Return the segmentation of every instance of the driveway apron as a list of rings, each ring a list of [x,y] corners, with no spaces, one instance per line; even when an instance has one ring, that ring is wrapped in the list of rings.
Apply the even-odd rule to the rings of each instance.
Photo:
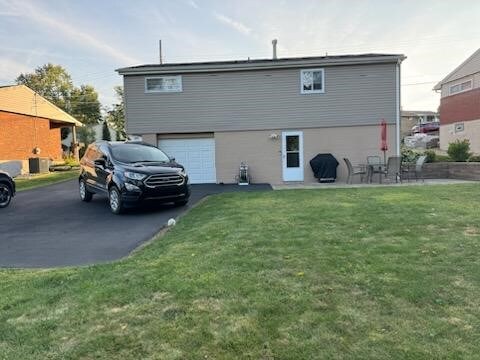
[[[245,186],[208,184],[202,185],[192,185],[192,194],[188,207],[174,207],[170,205],[153,206],[144,206],[138,209],[131,210],[120,216],[112,214],[108,206],[106,196],[96,195],[90,203],[80,202],[77,181],[73,180],[36,189],[18,192],[9,207],[0,210],[0,267],[44,268],[92,264],[115,260],[124,257],[141,244],[150,239],[165,226],[168,219],[177,217],[206,196],[223,192],[244,191],[267,191],[272,189],[269,185],[255,185]]]

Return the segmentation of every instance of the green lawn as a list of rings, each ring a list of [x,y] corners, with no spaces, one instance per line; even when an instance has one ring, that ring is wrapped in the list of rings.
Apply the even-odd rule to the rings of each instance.
[[[35,175],[28,179],[26,178],[21,178],[15,179],[17,191],[20,191],[30,189],[55,183],[75,178],[79,176],[79,170],[74,170],[72,171],[56,172],[52,172],[47,174]]]
[[[53,270],[0,270],[0,359],[478,359],[480,355],[480,187],[470,184],[462,185],[287,191],[227,194],[212,197],[183,217],[170,232],[123,261],[90,267]]]

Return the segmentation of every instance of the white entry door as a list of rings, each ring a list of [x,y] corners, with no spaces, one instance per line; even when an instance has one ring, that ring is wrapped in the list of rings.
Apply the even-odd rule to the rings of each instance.
[[[192,184],[205,183],[216,183],[215,156],[215,142],[214,138],[193,138],[191,139],[160,139],[157,146],[168,155],[175,158],[175,161],[184,166]]]
[[[282,133],[282,156],[283,178],[284,181],[304,181],[303,150],[303,132],[299,131],[287,131]]]

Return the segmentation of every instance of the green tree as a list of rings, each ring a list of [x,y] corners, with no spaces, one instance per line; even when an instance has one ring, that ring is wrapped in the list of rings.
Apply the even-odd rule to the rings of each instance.
[[[88,85],[81,85],[78,89],[74,86],[70,75],[64,67],[48,63],[38,67],[31,73],[22,73],[15,80],[17,84],[22,84],[27,86],[42,96],[86,125],[91,125],[98,124],[102,118],[100,109],[101,105],[98,99],[98,94],[92,86]],[[68,126],[62,129],[62,139],[66,138],[71,130]]]
[[[15,80],[17,84],[22,84],[27,86],[63,110],[69,113],[71,112],[70,100],[72,92],[74,88],[71,77],[66,70],[62,66],[49,63],[38,67],[31,73],[22,73]],[[61,136],[63,141],[68,136],[70,128],[62,128]]]
[[[68,73],[62,66],[49,63],[38,67],[31,73],[20,74],[15,80],[17,84],[22,84],[27,86],[66,112],[70,112],[70,102],[71,94],[74,88],[71,77]]]
[[[103,122],[102,131],[102,139],[108,141],[112,140],[111,139],[110,131],[108,126],[107,121],[105,121]]]
[[[78,139],[79,143],[84,144],[84,146],[80,148],[80,157],[82,157],[85,152],[85,151],[89,144],[93,143],[96,139],[95,135],[95,131],[92,126],[92,125],[88,124],[84,126],[79,128],[78,129]]]
[[[74,88],[71,93],[71,112],[74,117],[86,125],[94,125],[99,124],[102,118],[100,108],[101,110],[101,105],[98,99],[98,94],[94,88],[90,85],[82,85],[78,88]]]
[[[117,134],[116,136],[116,140],[122,140],[126,139],[125,121],[124,100],[123,91],[123,87],[117,85],[114,89],[116,96],[118,100],[118,103],[112,105],[112,109],[107,112],[106,116],[106,120],[111,127],[115,130]]]

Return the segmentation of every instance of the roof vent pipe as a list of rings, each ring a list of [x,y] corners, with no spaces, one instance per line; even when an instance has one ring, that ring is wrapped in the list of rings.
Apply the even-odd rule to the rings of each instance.
[[[277,39],[273,39],[275,40],[272,40],[273,50],[273,55],[272,59],[275,60],[277,59]]]

